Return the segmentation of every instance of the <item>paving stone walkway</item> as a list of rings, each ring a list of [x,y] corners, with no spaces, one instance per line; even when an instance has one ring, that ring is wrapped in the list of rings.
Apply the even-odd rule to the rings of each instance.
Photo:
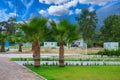
[[[16,63],[12,61],[9,60],[11,59],[4,57],[0,57],[0,80],[44,80],[42,79],[41,79],[37,76],[31,72],[31,71],[24,67],[19,65]]]

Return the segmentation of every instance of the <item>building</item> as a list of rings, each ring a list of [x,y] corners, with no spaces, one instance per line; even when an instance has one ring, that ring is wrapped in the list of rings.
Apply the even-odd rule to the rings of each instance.
[[[71,46],[73,47],[77,47],[86,48],[87,47],[87,43],[85,43],[83,39],[78,39],[80,40],[75,41],[73,45]]]
[[[44,42],[44,47],[57,47],[57,42]]]
[[[119,43],[117,42],[104,42],[104,48],[108,50],[117,50],[119,47]]]

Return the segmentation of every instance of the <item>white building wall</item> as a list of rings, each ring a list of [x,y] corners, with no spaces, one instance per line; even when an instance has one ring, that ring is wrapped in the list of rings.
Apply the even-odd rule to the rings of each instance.
[[[105,42],[104,44],[104,48],[110,50],[117,50],[119,47],[119,43],[117,42]]]
[[[57,42],[44,42],[44,47],[57,47]]]

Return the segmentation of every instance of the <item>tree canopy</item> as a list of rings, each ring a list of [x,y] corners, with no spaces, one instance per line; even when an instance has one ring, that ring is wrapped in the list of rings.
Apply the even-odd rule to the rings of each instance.
[[[55,23],[55,21],[50,22],[51,26],[52,26],[52,30],[55,40],[59,42],[63,41],[64,42],[69,42],[67,41],[71,42],[77,39],[78,39],[79,35],[78,29],[78,25],[74,24],[73,24],[68,20],[64,20],[66,19],[62,20],[58,23],[59,24]]]
[[[120,29],[120,15],[112,15],[108,17],[104,20],[104,24],[101,28],[100,31],[102,38],[103,41],[120,41],[120,36],[119,38],[120,34],[120,31],[119,33]]]
[[[96,26],[97,22],[98,21],[97,16],[95,11],[90,12],[88,9],[83,9],[80,15],[80,16],[75,17],[75,18],[77,21],[79,25],[79,29],[83,39],[87,42],[90,43],[92,40],[93,36],[95,33]]]
[[[40,41],[44,41],[44,40],[46,37],[49,31],[49,29],[47,27],[47,21],[49,21],[45,18],[41,18],[36,17],[32,18],[29,22],[24,22],[24,23],[21,28],[24,32],[26,37],[27,37],[32,40],[35,40],[36,39]]]

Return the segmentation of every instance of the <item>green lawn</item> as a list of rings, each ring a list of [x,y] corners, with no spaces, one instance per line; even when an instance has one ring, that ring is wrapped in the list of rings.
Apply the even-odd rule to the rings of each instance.
[[[26,66],[29,68],[33,71],[42,76],[48,79],[49,80],[120,80],[120,66],[71,66],[61,67],[63,68],[56,66],[42,66],[38,68],[36,68],[32,66]]]

